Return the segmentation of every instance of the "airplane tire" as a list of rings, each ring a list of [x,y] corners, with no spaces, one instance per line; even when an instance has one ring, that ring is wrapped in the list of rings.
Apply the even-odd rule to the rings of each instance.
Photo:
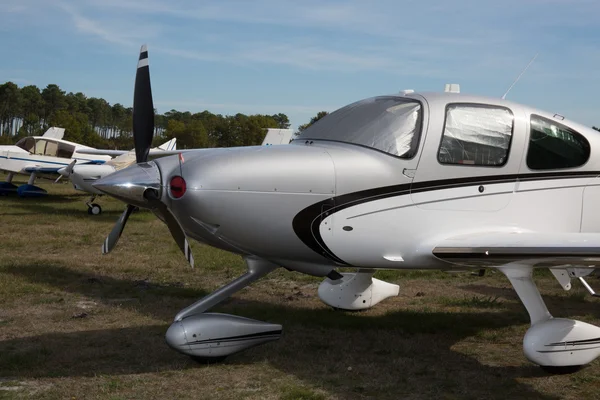
[[[99,215],[102,213],[102,209],[101,208],[98,204],[94,203],[88,207],[88,214],[93,215]]]

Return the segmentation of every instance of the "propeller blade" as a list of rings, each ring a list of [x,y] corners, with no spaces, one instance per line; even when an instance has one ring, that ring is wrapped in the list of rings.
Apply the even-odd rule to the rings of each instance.
[[[76,164],[77,160],[73,160],[67,167],[65,173],[66,171],[67,176],[70,176],[72,174],[74,165]]]
[[[74,165],[76,164],[77,160],[73,160],[67,167],[60,168],[57,172],[61,175],[60,176],[55,182],[56,184],[62,176],[68,177],[72,174]]]
[[[194,260],[191,248],[188,241],[186,236],[181,226],[175,217],[166,206],[165,207],[161,202],[161,206],[159,207],[159,211],[163,217],[172,236],[188,262],[193,269],[194,266]]]
[[[135,146],[136,158],[136,163],[146,162],[147,160],[152,141],[154,130],[154,111],[149,70],[147,46],[143,45],[140,50],[134,89],[133,112],[133,133]]]
[[[102,247],[102,253],[105,254],[109,253],[115,246],[123,231],[125,225],[130,215],[135,207],[129,204],[122,214],[105,240]]]
[[[155,213],[159,218],[165,222],[172,236],[188,262],[193,269],[194,266],[194,260],[190,245],[183,229],[178,221],[165,204],[161,202],[155,191],[149,190],[145,192],[144,196],[153,204]]]

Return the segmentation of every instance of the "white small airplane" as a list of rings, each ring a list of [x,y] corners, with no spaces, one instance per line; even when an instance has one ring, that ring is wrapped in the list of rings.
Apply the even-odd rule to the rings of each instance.
[[[321,301],[332,307],[350,310],[366,309],[399,292],[399,286],[372,278],[376,269],[463,270],[467,268],[495,268],[507,277],[529,314],[531,324],[522,341],[525,358],[551,372],[573,371],[600,356],[600,327],[579,320],[552,317],[532,278],[533,268],[549,268],[563,290],[571,290],[572,280],[578,280],[591,295],[597,295],[585,280],[600,264],[600,132],[555,114],[499,98],[462,94],[456,85],[441,93],[405,91],[361,100],[341,108],[317,121],[286,146],[210,149],[146,161],[153,134],[153,111],[147,51],[145,45],[140,52],[134,95],[134,135],[137,163],[95,182],[94,187],[129,204],[102,245],[103,254],[113,250],[134,207],[148,208],[166,224],[190,266],[194,262],[188,238],[240,255],[246,262],[249,271],[180,311],[166,333],[166,342],[174,349],[195,358],[216,361],[250,347],[280,338],[282,326],[207,310],[279,267],[324,278],[317,291]],[[357,268],[355,273],[339,273],[340,266]]]
[[[104,155],[91,156],[81,153],[82,150],[91,150],[91,147],[68,141],[62,139],[65,128],[51,127],[41,136],[32,136],[21,139],[14,145],[0,145],[0,170],[8,172],[8,176],[6,182],[0,182],[0,194],[7,194],[16,191],[20,197],[39,197],[47,194],[46,190],[34,185],[36,177],[42,177],[55,179],[60,176],[58,172],[61,168],[66,167],[70,164],[100,165],[110,160],[112,156]],[[22,174],[29,175],[28,183],[18,187],[11,182],[15,174]]]
[[[101,214],[102,210],[101,206],[94,202],[97,196],[105,194],[93,187],[92,183],[99,179],[129,166],[135,162],[135,150],[128,151],[122,150],[84,149],[82,154],[106,155],[115,157],[108,161],[102,164],[76,164],[75,160],[71,162],[68,166],[58,169],[58,174],[70,179],[74,189],[86,192],[91,194],[91,198],[85,202],[88,208],[88,214],[93,215],[97,215]],[[171,154],[176,150],[176,137],[155,148],[149,150],[149,158],[153,158]]]
[[[94,202],[98,195],[103,195],[104,193],[93,187],[93,183],[97,180],[133,164],[136,160],[135,149],[130,151],[116,150],[87,149],[82,151],[83,154],[106,155],[117,156],[113,159],[101,165],[76,165],[72,164],[59,170],[57,172],[70,179],[75,189],[84,191],[93,195],[86,203],[89,215],[99,215],[102,211],[101,206]],[[293,129],[283,129],[267,128],[267,132],[263,140],[262,145],[267,146],[285,144],[289,143],[293,134]],[[155,149],[151,149],[148,155],[149,159],[192,151],[201,151],[204,149],[176,150],[176,139],[172,139]]]

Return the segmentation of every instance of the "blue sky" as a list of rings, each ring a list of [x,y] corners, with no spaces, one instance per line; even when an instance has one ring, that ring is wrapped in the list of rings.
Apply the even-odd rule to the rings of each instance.
[[[294,128],[321,110],[330,111],[362,98],[408,89],[442,91],[445,83],[459,83],[463,92],[500,97],[536,53],[537,59],[509,94],[508,99],[562,114],[587,125],[600,126],[600,0],[432,0],[428,1],[374,0],[370,1],[260,0],[187,1],[183,0],[3,0],[0,6],[0,81],[13,81],[19,85],[34,84],[42,88],[54,82],[64,90],[105,98],[109,102],[131,106],[137,53],[141,44],[148,43],[155,106],[160,113],[173,109],[196,112],[207,109],[215,113],[287,113]]]

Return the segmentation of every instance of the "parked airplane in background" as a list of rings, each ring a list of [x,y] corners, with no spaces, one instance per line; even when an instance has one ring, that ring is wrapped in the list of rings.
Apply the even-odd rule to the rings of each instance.
[[[553,114],[499,98],[460,94],[458,88],[440,93],[405,92],[361,100],[333,112],[306,129],[287,146],[220,148],[146,161],[153,133],[153,109],[146,46],[139,57],[134,96],[134,134],[137,163],[93,183],[96,188],[129,204],[102,246],[104,254],[113,249],[134,206],[151,209],[167,226],[190,265],[194,263],[187,237],[240,255],[246,260],[248,272],[179,312],[165,335],[169,346],[190,356],[216,360],[281,336],[281,325],[205,311],[279,267],[325,278],[318,290],[319,297],[329,306],[351,310],[366,309],[399,292],[399,286],[371,278],[376,269],[435,269],[494,268],[506,275],[530,315],[531,325],[522,341],[526,358],[552,372],[570,371],[600,356],[600,327],[572,319],[552,317],[532,279],[533,268],[548,268],[566,291],[575,277],[593,294],[585,279],[600,263],[600,132]],[[357,267],[357,273],[338,273],[338,267]]]
[[[76,165],[74,161],[66,167],[61,168],[57,171],[60,175],[70,179],[74,188],[91,194],[90,198],[86,203],[89,215],[99,215],[102,211],[101,206],[94,202],[97,196],[104,194],[91,186],[94,181],[115,172],[128,166],[135,162],[135,150],[128,151],[124,150],[115,150],[85,149],[83,154],[108,155],[116,155],[116,157],[102,164],[80,164]],[[159,157],[168,154],[172,154],[176,147],[176,139],[174,138],[161,145],[149,151],[149,158]],[[85,152],[90,150],[90,153]]]
[[[88,213],[92,215],[97,215],[102,212],[101,208],[98,204],[94,203],[96,196],[104,193],[92,187],[93,182],[107,175],[124,168],[135,162],[135,151],[89,149],[81,151],[85,154],[100,154],[116,156],[113,160],[107,162],[101,165],[70,165],[57,171],[62,175],[70,178],[74,185],[75,189],[85,191],[93,195],[86,203],[88,207]],[[273,145],[285,144],[289,143],[293,134],[293,129],[280,129],[268,128],[262,144],[266,146]],[[175,139],[172,140],[155,149],[151,149],[149,153],[149,158],[153,158],[182,153],[192,151],[197,152],[203,149],[175,150]]]
[[[44,177],[56,179],[59,175],[58,170],[72,163],[93,165],[102,164],[113,158],[107,155],[93,156],[80,153],[81,150],[93,148],[87,146],[63,140],[64,128],[51,127],[41,136],[32,136],[21,139],[14,145],[0,145],[0,170],[8,172],[7,182],[0,182],[0,194],[5,194],[16,191],[20,197],[39,197],[47,194],[46,190],[34,185],[36,177]],[[30,176],[27,184],[22,185],[18,187],[11,182],[15,174],[25,174]]]

